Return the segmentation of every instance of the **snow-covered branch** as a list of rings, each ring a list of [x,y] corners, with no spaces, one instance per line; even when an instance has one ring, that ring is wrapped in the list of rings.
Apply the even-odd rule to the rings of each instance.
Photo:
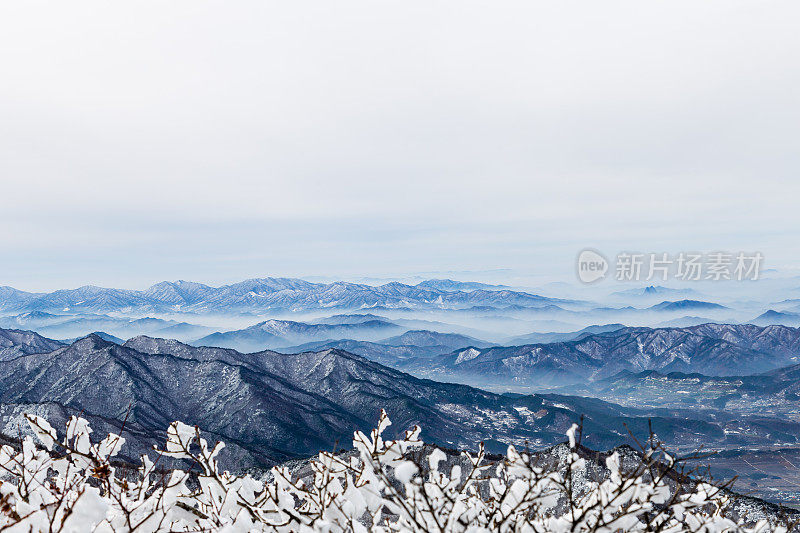
[[[423,444],[418,427],[396,440],[383,440],[384,432],[391,423],[383,412],[377,428],[368,435],[356,431],[353,452],[341,454],[322,452],[310,462],[308,475],[293,474],[286,466],[274,468],[265,480],[221,470],[216,458],[224,444],[209,445],[198,429],[176,421],[168,428],[165,448],[155,453],[185,462],[185,470],[158,471],[155,462],[144,455],[137,473],[118,473],[111,461],[125,443],[124,437],[112,434],[93,445],[85,419],[72,417],[61,440],[46,420],[29,415],[28,421],[41,442],[38,447],[29,436],[18,449],[3,445],[0,456],[0,531],[38,532],[77,531],[117,532],[226,531],[480,532],[485,531],[521,532],[706,531],[788,531],[793,525],[772,520],[731,519],[729,490],[675,474],[675,460],[655,446],[644,451],[632,465],[616,452],[606,458],[603,478],[589,476],[587,461],[579,453],[575,426],[568,432],[569,444],[559,448],[558,462],[547,465],[535,461],[532,454],[509,447],[504,459],[488,461],[482,445],[452,462],[441,449]]]

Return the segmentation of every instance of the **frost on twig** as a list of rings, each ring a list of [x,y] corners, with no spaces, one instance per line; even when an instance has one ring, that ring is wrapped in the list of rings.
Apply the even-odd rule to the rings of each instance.
[[[417,426],[395,441],[383,439],[390,418],[382,411],[377,428],[369,434],[355,432],[351,453],[338,454],[322,452],[309,463],[309,475],[294,476],[286,466],[275,467],[266,481],[222,470],[216,459],[224,444],[209,445],[198,429],[176,421],[167,429],[167,440],[155,461],[144,455],[136,475],[118,473],[111,461],[124,445],[124,438],[113,434],[93,444],[89,425],[83,418],[71,417],[60,441],[56,430],[40,417],[28,416],[28,421],[41,445],[26,437],[19,450],[4,445],[0,451],[0,464],[4,481],[0,482],[0,531],[29,532],[35,531],[162,532],[174,531],[377,532],[411,531],[420,532],[585,532],[656,531],[660,532],[787,531],[794,525],[776,515],[732,518],[731,491],[713,484],[694,481],[676,472],[676,460],[653,443],[640,454],[612,453],[604,457],[604,475],[594,475],[577,436],[576,425],[567,432],[568,443],[554,448],[555,462],[543,462],[535,454],[510,446],[504,458],[488,460],[482,444],[472,453],[463,453],[458,457],[423,443]],[[183,460],[187,470],[159,471],[155,466],[161,456]]]

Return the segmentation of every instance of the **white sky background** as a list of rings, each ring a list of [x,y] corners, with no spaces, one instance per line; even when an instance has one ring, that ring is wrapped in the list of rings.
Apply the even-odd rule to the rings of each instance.
[[[530,2],[353,2],[177,1],[163,2],[2,2],[0,17],[0,284],[39,290],[93,284],[140,288],[158,280],[179,278],[218,283],[265,275],[381,276],[422,271],[508,269],[569,278],[577,251],[589,245],[605,251],[761,250],[770,266],[800,266],[800,195],[800,33],[797,28],[800,6],[796,1]]]

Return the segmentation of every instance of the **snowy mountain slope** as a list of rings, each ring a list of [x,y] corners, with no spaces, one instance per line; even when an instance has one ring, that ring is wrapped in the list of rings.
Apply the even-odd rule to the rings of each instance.
[[[0,329],[0,360],[8,360],[23,355],[50,352],[64,346],[60,342],[43,337],[35,333],[30,331],[7,329]]]
[[[443,346],[421,346],[403,345],[395,346],[373,342],[344,339],[340,340],[329,340],[313,342],[275,349],[279,352],[289,354],[312,351],[312,352],[330,349],[342,350],[391,367],[397,367],[402,360],[418,357],[430,357],[447,353],[453,349]]]
[[[537,306],[562,301],[518,291],[477,288],[468,291],[409,285],[393,282],[377,286],[347,282],[315,283],[293,278],[262,278],[216,287],[186,281],[162,282],[141,291],[87,286],[69,290],[60,290],[45,294],[24,292],[8,287],[0,288],[0,311],[5,313],[33,311],[84,313],[101,313],[118,312],[132,315],[139,314],[176,312],[189,313],[256,313],[271,310],[291,311],[321,309],[412,308],[418,309],[461,308],[484,305],[495,306]]]
[[[52,319],[33,322],[27,327],[49,337],[60,338],[76,338],[85,336],[96,331],[104,331],[121,338],[129,338],[136,335],[149,334],[185,340],[195,339],[199,337],[212,332],[212,328],[177,321],[151,317],[134,318],[92,314],[72,316],[64,315],[59,316],[60,320]]]
[[[67,315],[57,315],[39,311],[29,311],[31,312],[22,313],[15,316],[9,316],[0,318],[0,327],[7,328],[11,328],[22,327],[31,330],[36,327],[44,326],[63,322],[69,320],[71,317]]]
[[[782,325],[794,327],[800,326],[800,313],[788,311],[783,311],[769,310],[747,322],[760,326],[769,325]]]
[[[501,396],[467,386],[421,380],[404,373],[340,350],[327,350],[288,355],[269,351],[247,354],[216,348],[198,348],[167,340],[141,337],[127,341],[126,346],[144,353],[168,353],[183,359],[243,361],[256,372],[266,371],[280,376],[293,386],[331,401],[359,419],[373,419],[382,407],[392,414],[397,429],[421,422],[429,441],[454,446],[461,446],[471,438],[523,444],[526,438],[531,443],[559,442],[564,437],[557,431],[580,413],[587,415],[585,425],[587,438],[596,446],[605,447],[624,441],[626,434],[623,423],[634,429],[637,435],[647,434],[647,414],[641,411],[595,400],[565,396]],[[678,437],[685,443],[698,443],[704,438],[709,442],[724,439],[724,434],[719,427],[700,420],[684,420],[685,414],[677,418],[663,417],[655,422],[661,433]]]
[[[578,331],[563,333],[556,332],[544,333],[533,333],[520,336],[514,337],[503,344],[510,345],[535,344],[558,342],[564,342],[578,339],[591,334],[608,332],[617,330],[626,327],[622,324],[606,324],[604,325],[596,325],[588,326]]]
[[[476,282],[465,282],[448,279],[431,279],[417,283],[416,286],[418,287],[449,291],[467,291],[484,289],[482,290],[498,290],[509,289],[509,287],[504,285],[494,285]]]
[[[646,371],[636,373],[625,371],[604,379],[579,385],[572,385],[559,389],[562,393],[589,395],[609,401],[644,407],[696,406],[703,409],[717,409],[732,413],[761,416],[769,415],[784,420],[793,418],[800,394],[800,363],[759,374],[721,377],[694,373]]]
[[[356,337],[367,340],[374,340],[406,330],[394,323],[381,320],[367,320],[362,322],[338,324],[312,324],[294,321],[272,319],[264,321],[244,329],[215,333],[196,340],[192,344],[200,346],[211,346],[231,348],[241,351],[255,351],[323,340]]]
[[[395,322],[383,316],[369,313],[365,313],[361,314],[338,314],[310,321],[311,323],[320,324],[336,325],[343,324],[357,324],[373,320],[387,322],[395,323]]]
[[[292,456],[292,451],[326,446],[330,443],[323,435],[346,435],[354,425],[366,424],[325,399],[294,387],[281,377],[262,370],[255,372],[247,365],[232,359],[185,359],[169,354],[146,354],[90,336],[52,353],[27,356],[2,363],[2,371],[6,378],[0,382],[0,403],[9,404],[53,402],[103,418],[120,421],[127,419],[126,425],[152,437],[174,419],[182,419],[191,424],[198,424],[216,434],[225,436],[260,458],[261,463]]]
[[[657,311],[678,311],[713,310],[721,310],[728,309],[724,306],[711,302],[692,300],[669,301],[664,301],[658,304],[651,306],[649,309]]]
[[[680,295],[689,296],[695,296],[700,294],[693,289],[687,288],[683,288],[679,289],[661,286],[650,285],[643,288],[636,288],[613,292],[612,295],[625,296],[676,296]]]
[[[7,286],[0,286],[0,311],[8,311],[21,310],[32,304],[33,302],[46,295],[43,293],[32,293],[20,290]]]
[[[329,349],[337,349],[346,351],[389,366],[396,366],[399,361],[414,357],[429,357],[448,353],[457,348],[472,346],[487,347],[493,344],[469,336],[425,330],[411,330],[400,335],[373,342],[369,341],[350,339],[326,339],[319,341],[308,342],[292,346],[280,346],[276,348],[279,352],[288,354]],[[376,337],[375,332],[368,332],[371,337]],[[193,344],[203,345],[202,341]]]
[[[601,379],[625,370],[636,372],[647,370],[697,372],[709,375],[739,375],[761,372],[796,363],[800,354],[800,330],[781,326],[769,326],[706,324],[684,328],[624,328],[609,332],[588,335],[574,341],[492,348],[454,352],[440,357],[403,361],[399,367],[419,375],[436,378],[456,377],[476,383],[496,385],[508,384],[531,385],[577,383],[587,379]]]
[[[394,346],[444,347],[448,347],[452,349],[469,346],[482,347],[487,347],[493,344],[485,341],[464,335],[449,333],[443,333],[427,330],[411,330],[397,336],[384,339],[378,342],[382,344]]]
[[[381,408],[391,412],[398,430],[421,423],[427,440],[451,447],[464,447],[482,439],[502,450],[504,443],[547,445],[562,441],[564,431],[584,413],[587,444],[604,448],[627,441],[623,423],[637,429],[647,427],[647,413],[606,403],[569,397],[503,396],[466,386],[419,379],[338,349],[287,355],[269,351],[247,354],[221,348],[194,347],[172,340],[136,337],[122,346],[91,336],[49,353],[26,355],[0,363],[0,411],[15,415],[0,419],[0,433],[15,434],[23,410],[46,410],[57,425],[70,413],[79,413],[118,428],[127,418],[125,434],[134,451],[142,451],[161,436],[168,422],[179,418],[229,442],[228,456],[241,461],[243,467],[268,464],[334,447],[337,442],[348,442],[354,429],[371,429]],[[725,437],[719,427],[702,421],[660,417],[655,426],[665,435],[679,435],[685,443],[718,442]],[[581,412],[567,406],[571,401]]]
[[[110,334],[100,331],[92,332],[91,335],[95,335],[106,341],[108,341],[117,344],[124,344],[125,340]],[[68,339],[64,339],[59,342],[66,344],[71,344],[79,340],[84,337],[77,337],[79,338]]]

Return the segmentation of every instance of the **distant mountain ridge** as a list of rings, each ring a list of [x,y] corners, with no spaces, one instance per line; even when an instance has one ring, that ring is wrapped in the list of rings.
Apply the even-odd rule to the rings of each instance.
[[[622,328],[611,331],[587,335],[572,341],[459,351],[432,359],[413,359],[403,362],[401,368],[416,374],[438,379],[457,378],[484,385],[537,385],[578,383],[584,380],[602,379],[623,371],[698,372],[708,375],[739,375],[762,372],[800,362],[800,329],[774,325],[763,327],[751,325],[705,324],[682,328]]]
[[[515,337],[512,338],[503,344],[510,345],[535,344],[545,343],[562,342],[574,340],[584,337],[591,334],[609,332],[624,328],[624,324],[617,323],[613,324],[595,325],[588,326],[578,331],[562,333],[558,332],[542,333],[533,333]]]
[[[90,334],[90,335],[94,335],[104,340],[117,344],[124,344],[125,340],[101,331],[97,331]],[[84,337],[78,337],[80,338],[68,339],[64,339],[60,341],[66,344],[71,344],[79,340]]]
[[[129,338],[137,335],[144,334],[187,340],[195,339],[215,331],[211,328],[177,321],[151,317],[135,318],[114,316],[99,314],[53,314],[40,311],[32,311],[13,316],[0,318],[0,327],[11,328],[19,327],[29,330],[34,330],[44,336],[52,338],[71,338],[82,337],[94,331],[103,331],[121,338]]]
[[[172,340],[136,336],[121,346],[92,335],[47,353],[35,353],[0,362],[0,432],[9,436],[20,427],[23,411],[48,417],[54,427],[61,427],[68,416],[81,413],[99,432],[118,431],[125,419],[126,452],[134,457],[162,439],[164,428],[175,419],[200,426],[210,437],[226,440],[226,459],[238,461],[241,468],[270,465],[291,457],[300,457],[347,442],[355,429],[371,429],[381,407],[391,413],[396,432],[420,423],[428,441],[451,447],[465,447],[483,439],[491,449],[502,450],[507,443],[547,445],[563,441],[563,432],[584,413],[584,441],[603,449],[627,441],[621,429],[624,422],[639,436],[648,428],[646,413],[604,402],[558,395],[501,396],[467,386],[423,380],[345,352],[333,350],[287,355],[269,351],[247,354],[221,348],[194,347]],[[697,443],[725,437],[720,428],[705,422],[661,417],[653,423],[665,437],[679,436]]]
[[[275,349],[279,352],[289,354],[318,351],[331,349],[345,351],[396,369],[403,361],[414,358],[429,357],[440,355],[451,350],[443,346],[425,347],[404,345],[396,346],[388,345],[375,342],[343,339],[339,340],[329,340],[312,342]]]
[[[352,323],[337,323],[333,324],[313,323],[271,319],[243,329],[214,333],[194,341],[193,345],[229,348],[245,351],[259,351],[270,348],[286,347],[293,344],[350,337],[356,335],[366,340],[374,340],[405,331],[407,329],[385,320],[369,320]]]
[[[699,310],[723,310],[728,308],[716,303],[694,300],[681,300],[679,301],[664,301],[649,308],[650,309],[660,311],[676,311]]]
[[[777,324],[794,327],[800,326],[800,313],[785,311],[778,311],[770,309],[757,317],[749,321],[749,323],[757,325],[772,325]]]
[[[611,296],[641,297],[650,298],[667,295],[672,296],[696,296],[700,294],[693,289],[687,288],[678,289],[661,286],[652,285],[642,288],[636,288],[613,292]]]
[[[256,313],[271,310],[293,311],[319,309],[420,308],[465,308],[484,305],[510,305],[533,306],[565,301],[507,289],[492,290],[449,280],[430,280],[414,286],[396,282],[375,286],[346,282],[314,283],[294,278],[270,278],[249,279],[249,280],[219,287],[181,280],[174,282],[161,282],[143,290],[131,290],[86,286],[69,290],[59,290],[49,293],[29,293],[9,287],[0,287],[0,312],[22,313],[31,311],[100,313],[115,312],[131,314],[160,312],[203,313]],[[469,287],[469,290],[456,290],[458,286]]]
[[[481,347],[487,347],[493,344],[469,336],[425,330],[411,330],[401,335],[373,342],[348,339],[319,341],[277,349],[283,353],[298,353],[308,351],[317,351],[327,349],[338,349],[355,354],[391,367],[397,367],[402,361],[416,357],[430,357],[447,353],[455,349],[472,346]]]
[[[0,329],[0,360],[6,360],[15,358],[22,355],[50,352],[62,347],[63,344],[55,340],[49,339],[30,331],[7,329]]]
[[[406,346],[410,345],[423,347],[444,346],[455,348],[467,346],[487,347],[493,344],[485,341],[464,335],[449,333],[443,333],[426,330],[410,330],[401,335],[381,340],[382,344],[397,346]]]
[[[717,410],[716,418],[723,409],[726,416],[754,416],[763,419],[756,424],[766,426],[775,435],[781,433],[780,438],[785,442],[792,442],[796,437],[787,434],[787,427],[782,424],[794,418],[800,398],[800,363],[758,374],[721,377],[694,373],[671,372],[667,373],[652,370],[635,373],[627,370],[602,380],[564,387],[558,390],[563,393],[586,395],[613,402],[645,408],[660,408],[691,407],[703,410]]]
[[[491,290],[501,290],[510,289],[510,287],[503,285],[494,285],[476,282],[465,282],[446,279],[429,279],[416,284],[417,287],[451,291]]]

